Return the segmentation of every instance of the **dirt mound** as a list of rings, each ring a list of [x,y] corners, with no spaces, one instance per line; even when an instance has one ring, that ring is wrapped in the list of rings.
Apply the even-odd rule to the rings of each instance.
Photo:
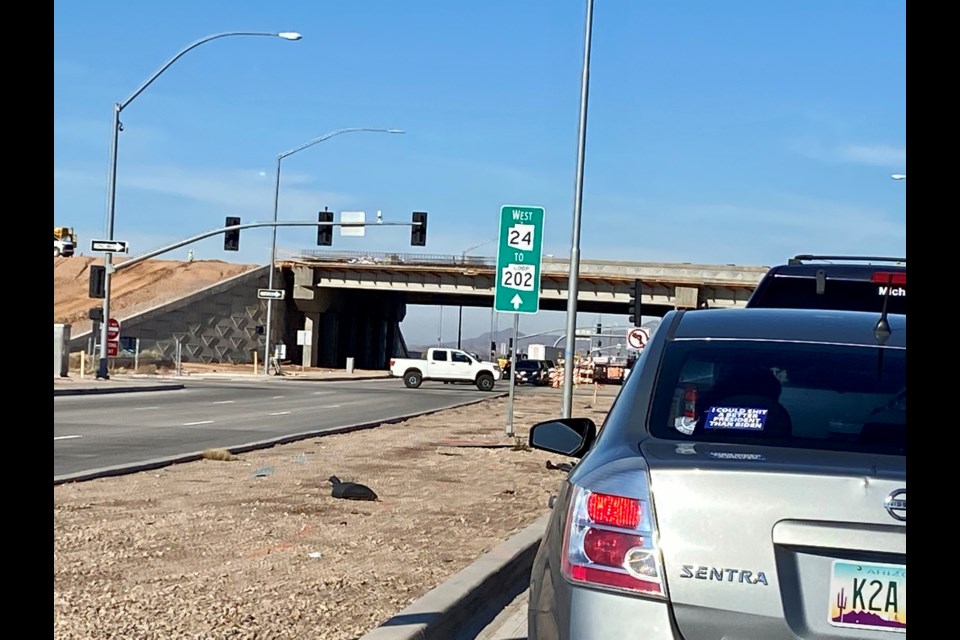
[[[221,281],[259,267],[255,265],[230,263],[217,260],[200,260],[192,262],[165,260],[148,260],[113,275],[111,286],[111,315],[121,320],[159,305],[178,299]],[[91,330],[88,309],[100,305],[102,300],[89,298],[89,267],[93,264],[102,264],[102,258],[76,256],[68,258],[54,258],[54,323],[67,323],[72,325],[71,332],[75,335]]]

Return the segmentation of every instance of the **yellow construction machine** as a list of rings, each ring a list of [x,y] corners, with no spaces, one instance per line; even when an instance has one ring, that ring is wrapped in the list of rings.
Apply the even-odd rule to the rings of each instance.
[[[54,226],[54,257],[70,257],[74,255],[77,239],[71,227],[60,227]]]

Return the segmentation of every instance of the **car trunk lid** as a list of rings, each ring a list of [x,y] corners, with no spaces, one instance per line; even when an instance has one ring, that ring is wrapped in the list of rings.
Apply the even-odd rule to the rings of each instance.
[[[716,638],[716,628],[727,628],[729,637],[762,640],[805,638],[885,638],[905,629],[905,457],[784,448],[650,440],[641,447],[649,467],[652,498],[663,558],[668,592],[678,626],[685,640]]]

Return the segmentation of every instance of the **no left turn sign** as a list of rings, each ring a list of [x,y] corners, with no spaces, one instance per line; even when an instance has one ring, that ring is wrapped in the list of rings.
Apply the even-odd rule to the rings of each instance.
[[[649,335],[645,329],[641,328],[633,328],[628,333],[627,338],[627,342],[630,347],[638,350],[644,348],[649,338]]]

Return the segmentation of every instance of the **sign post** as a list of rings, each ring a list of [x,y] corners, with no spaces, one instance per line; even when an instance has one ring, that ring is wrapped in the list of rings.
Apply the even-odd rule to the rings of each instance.
[[[514,313],[514,333],[510,364],[509,399],[505,432],[508,437],[514,436],[513,420],[515,373],[519,318],[519,314],[536,314],[539,310],[543,235],[545,211],[543,207],[524,205],[505,205],[501,207],[499,222],[499,241],[495,279],[494,308],[499,313]]]

